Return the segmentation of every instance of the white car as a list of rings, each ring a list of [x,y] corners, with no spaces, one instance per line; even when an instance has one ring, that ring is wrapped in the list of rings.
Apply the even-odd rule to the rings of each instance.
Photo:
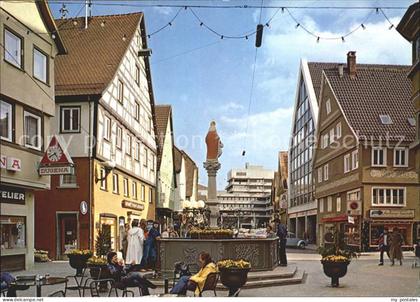
[[[308,244],[308,241],[301,238],[297,238],[295,234],[291,232],[288,232],[287,238],[286,247],[293,247],[298,248],[305,249]]]

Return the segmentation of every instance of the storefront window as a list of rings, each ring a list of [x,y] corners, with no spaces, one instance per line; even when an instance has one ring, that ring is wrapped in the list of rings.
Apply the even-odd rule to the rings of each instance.
[[[404,241],[404,245],[410,245],[412,244],[411,237],[411,224],[372,224],[370,228],[370,244],[371,246],[378,245],[379,241],[379,237],[383,230],[387,229],[389,234],[392,233],[394,227],[397,227],[402,235],[403,235]]]
[[[6,249],[23,248],[26,246],[25,225],[25,217],[15,216],[5,216],[1,215],[0,218],[0,222],[1,238],[0,242],[1,250]]]
[[[354,224],[345,224],[345,241],[347,245],[354,246],[360,246],[361,241],[360,228],[360,222],[358,217],[354,217]]]

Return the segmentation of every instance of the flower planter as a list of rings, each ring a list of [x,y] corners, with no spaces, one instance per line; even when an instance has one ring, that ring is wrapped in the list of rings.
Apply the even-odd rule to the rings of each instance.
[[[79,276],[83,274],[83,268],[84,270],[87,266],[87,260],[92,256],[88,254],[81,255],[75,254],[68,254],[67,256],[69,260],[69,263],[72,268],[76,269],[76,274]]]
[[[339,287],[339,278],[343,277],[346,275],[347,271],[347,266],[349,265],[350,261],[345,262],[345,261],[338,262],[330,261],[321,261],[325,275],[331,278],[331,286],[334,287]]]
[[[248,272],[250,271],[250,268],[239,268],[234,267],[230,268],[219,268],[220,278],[220,280],[223,285],[229,289],[229,296],[233,296],[236,291],[246,284]]]

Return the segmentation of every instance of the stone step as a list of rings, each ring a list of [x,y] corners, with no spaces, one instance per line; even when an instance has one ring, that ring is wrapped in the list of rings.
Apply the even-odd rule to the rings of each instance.
[[[258,272],[250,272],[248,275],[248,279],[249,281],[260,280],[265,280],[270,279],[268,280],[277,279],[291,278],[296,274],[297,270],[297,266],[290,266],[288,267],[278,267],[272,271]]]
[[[253,288],[267,287],[280,286],[296,284],[299,284],[304,282],[305,275],[305,271],[303,271],[297,270],[293,277],[289,278],[282,278],[258,280],[248,281],[242,289]],[[222,290],[222,288],[219,288],[220,283],[219,285],[218,283],[218,289]],[[227,290],[225,287],[224,289]]]

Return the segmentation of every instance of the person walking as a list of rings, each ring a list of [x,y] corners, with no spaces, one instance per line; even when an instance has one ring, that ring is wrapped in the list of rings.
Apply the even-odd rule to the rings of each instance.
[[[387,229],[384,229],[379,238],[379,246],[378,246],[380,253],[380,261],[378,265],[381,266],[384,264],[384,258],[383,260],[384,253],[385,251],[388,256],[388,258],[390,257],[389,254],[389,248],[388,244],[389,238]]]
[[[389,251],[391,262],[391,266],[395,265],[394,264],[395,259],[399,260],[401,266],[402,264],[402,247],[404,240],[404,239],[402,235],[397,227],[394,227],[392,234],[390,236],[390,247]]]
[[[133,220],[132,225],[132,227],[128,232],[127,238],[128,240],[127,250],[126,261],[127,264],[140,264],[143,254],[143,249],[144,233],[142,229],[138,227],[139,222],[137,221],[139,220]]]
[[[280,266],[287,266],[286,246],[287,240],[287,228],[284,224],[280,222],[277,227],[277,237],[279,237],[279,252],[280,262]]]

